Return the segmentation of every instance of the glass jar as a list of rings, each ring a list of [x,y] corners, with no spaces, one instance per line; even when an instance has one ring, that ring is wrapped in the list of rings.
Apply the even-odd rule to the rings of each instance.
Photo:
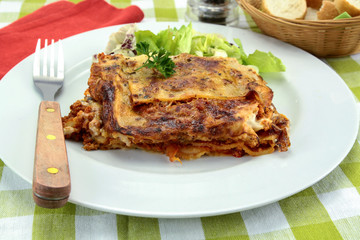
[[[185,18],[188,21],[198,21],[202,22],[219,24],[224,25],[236,25],[238,21],[239,14],[238,13],[239,7],[236,0],[187,0],[187,8]]]

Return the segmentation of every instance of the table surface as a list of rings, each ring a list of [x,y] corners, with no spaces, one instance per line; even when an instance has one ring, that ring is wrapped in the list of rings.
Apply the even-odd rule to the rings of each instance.
[[[275,203],[259,208],[220,216],[183,219],[164,219],[133,217],[98,211],[70,203],[60,209],[51,210],[38,207],[33,203],[31,185],[12,172],[0,159],[0,239],[173,239],[321,239],[360,239],[360,139],[359,135],[351,151],[335,170],[319,182],[299,193]],[[186,8],[186,1],[164,0],[108,0],[110,4],[120,8],[132,5],[137,5],[144,11],[145,15],[143,22],[166,21],[183,22]],[[360,53],[346,57],[322,60],[337,72],[353,93],[356,99],[360,101]],[[44,5],[55,1],[53,0],[0,0],[0,28],[34,11]],[[238,27],[247,28],[253,31],[259,31],[254,22],[239,8],[240,19]],[[81,1],[72,0],[76,3]]]

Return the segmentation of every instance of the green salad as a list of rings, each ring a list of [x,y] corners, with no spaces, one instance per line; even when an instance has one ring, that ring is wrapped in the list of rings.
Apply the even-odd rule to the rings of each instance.
[[[121,53],[130,56],[134,56],[141,53],[136,50],[136,46],[146,46],[149,52],[154,53],[165,53],[170,56],[182,53],[187,53],[199,56],[219,56],[236,58],[240,64],[253,66],[260,72],[280,72],[285,71],[285,67],[280,59],[275,56],[270,52],[265,52],[257,50],[250,54],[246,54],[242,46],[240,39],[233,39],[234,43],[231,43],[222,36],[214,33],[202,33],[194,30],[191,23],[184,25],[179,28],[171,28],[165,29],[156,34],[149,30],[139,30],[135,24],[127,25],[119,29],[119,31],[111,35],[105,53],[109,54],[114,53]]]

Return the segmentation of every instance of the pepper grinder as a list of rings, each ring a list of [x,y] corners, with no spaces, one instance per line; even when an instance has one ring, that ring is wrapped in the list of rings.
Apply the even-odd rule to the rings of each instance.
[[[185,18],[188,21],[198,21],[202,22],[209,23],[224,25],[229,25],[234,26],[238,21],[238,5],[236,0],[187,0],[187,8]]]

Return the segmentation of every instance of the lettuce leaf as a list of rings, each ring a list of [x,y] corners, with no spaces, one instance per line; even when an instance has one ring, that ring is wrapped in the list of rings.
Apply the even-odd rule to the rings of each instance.
[[[142,42],[147,42],[149,45],[149,49],[152,51],[158,51],[159,49],[158,44],[157,46],[158,36],[156,35],[152,32],[148,30],[138,30],[140,31],[136,31],[135,34],[136,41],[137,43]]]
[[[247,65],[253,65],[258,67],[259,68],[259,72],[281,72],[286,70],[286,68],[283,64],[280,59],[276,57],[270,52],[269,51],[268,53],[257,50],[256,51],[248,56],[246,60]]]
[[[202,56],[217,56],[232,57],[238,59],[239,63],[243,63],[243,59],[246,55],[242,48],[229,43],[226,39],[219,35],[215,34],[199,34],[192,39],[191,53],[195,55]]]
[[[275,56],[270,52],[267,53],[257,50],[253,54],[247,55],[244,50],[240,39],[233,39],[235,44],[230,43],[222,36],[218,34],[212,33],[209,34],[197,32],[192,28],[192,24],[190,22],[187,26],[183,25],[178,29],[176,28],[170,28],[160,31],[157,35],[148,30],[135,32],[136,42],[147,42],[150,46],[150,50],[157,51],[162,47],[173,55],[177,55],[181,53],[188,53],[199,56],[219,56],[236,58],[240,64],[255,66],[261,72],[276,72],[285,71],[285,67],[280,59]]]
[[[180,29],[174,28],[169,28],[165,30],[160,31],[157,36],[158,37],[157,41],[157,45],[159,48],[162,47],[164,48],[173,55],[177,55],[181,53],[190,53],[191,47],[191,41],[193,34],[193,30],[191,24],[190,24],[186,27],[184,24]]]

